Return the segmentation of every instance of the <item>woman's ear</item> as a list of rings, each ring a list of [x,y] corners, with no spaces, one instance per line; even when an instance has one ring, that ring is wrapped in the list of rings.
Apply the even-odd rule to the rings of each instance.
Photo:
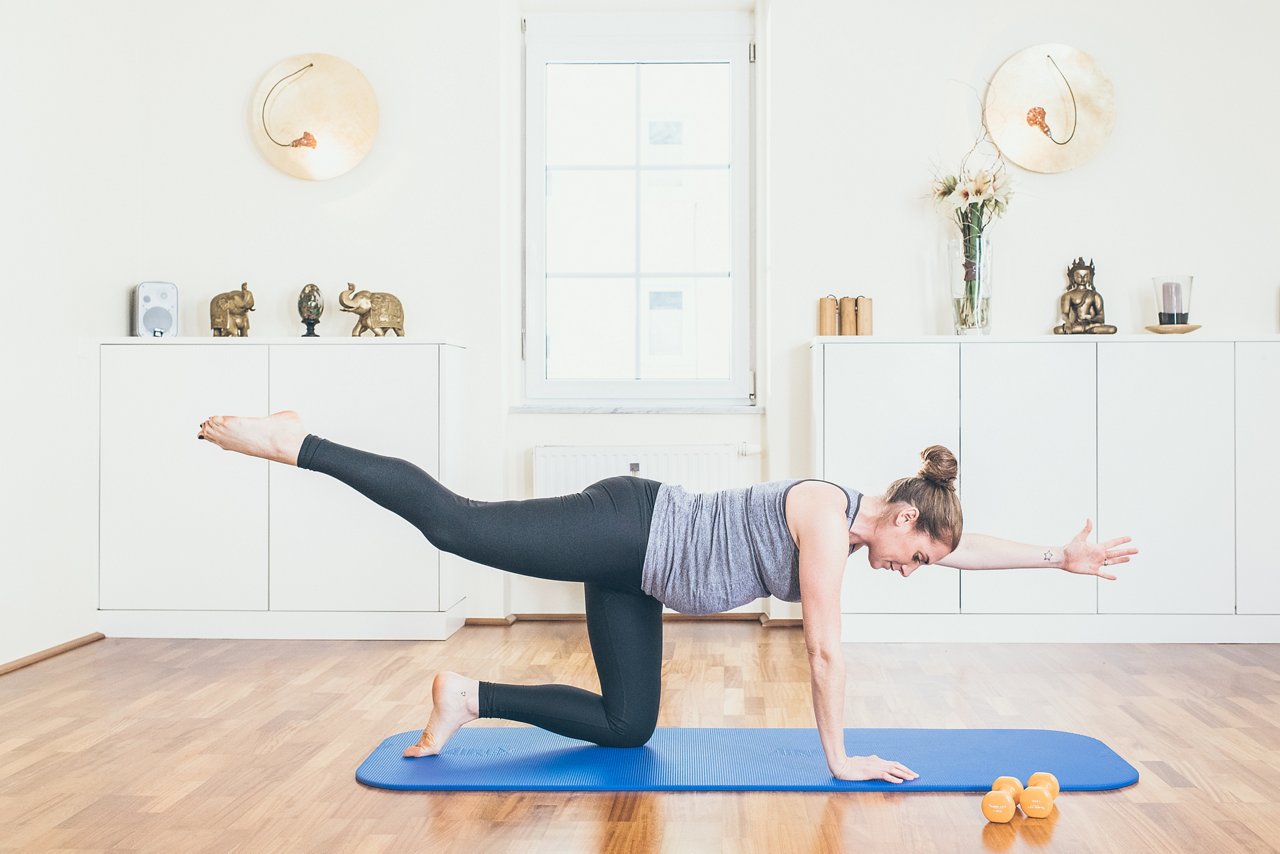
[[[907,505],[896,514],[895,521],[898,526],[914,524],[918,518],[919,514],[918,508],[912,505]]]

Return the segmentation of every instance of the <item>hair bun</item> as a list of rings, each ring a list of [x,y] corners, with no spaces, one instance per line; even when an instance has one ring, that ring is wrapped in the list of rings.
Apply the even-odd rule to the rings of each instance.
[[[938,485],[954,490],[954,483],[958,474],[958,463],[953,453],[947,448],[941,445],[932,445],[921,452],[920,456],[924,463],[918,472],[918,476]]]

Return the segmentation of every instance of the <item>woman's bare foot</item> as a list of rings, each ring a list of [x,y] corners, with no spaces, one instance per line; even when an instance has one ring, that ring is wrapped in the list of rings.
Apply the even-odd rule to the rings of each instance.
[[[432,689],[433,706],[428,723],[419,741],[405,750],[403,755],[407,757],[419,757],[439,754],[446,743],[462,725],[478,718],[478,690],[479,682],[452,672],[440,671],[434,678]]]
[[[226,450],[296,466],[298,454],[307,432],[299,416],[294,411],[286,410],[263,417],[213,416],[201,424],[196,438],[207,440]]]

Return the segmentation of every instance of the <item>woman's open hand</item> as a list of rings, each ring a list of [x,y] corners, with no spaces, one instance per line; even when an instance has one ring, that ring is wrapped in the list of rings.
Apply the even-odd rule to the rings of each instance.
[[[900,763],[882,759],[875,755],[868,756],[847,756],[842,766],[832,773],[836,779],[850,781],[873,780],[882,780],[895,783],[916,779],[919,775]]]
[[[1116,580],[1115,576],[1103,572],[1101,568],[1129,562],[1129,556],[1139,553],[1136,548],[1122,549],[1118,547],[1131,542],[1131,537],[1120,537],[1098,544],[1090,542],[1088,538],[1092,530],[1092,520],[1087,518],[1084,529],[1063,548],[1063,569],[1071,573],[1094,575],[1110,580]]]

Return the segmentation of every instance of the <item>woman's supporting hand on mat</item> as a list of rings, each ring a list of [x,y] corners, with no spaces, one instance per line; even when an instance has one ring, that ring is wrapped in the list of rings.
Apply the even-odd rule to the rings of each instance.
[[[917,779],[919,775],[900,763],[895,761],[882,759],[874,754],[867,756],[846,756],[843,766],[833,770],[833,776],[838,779],[847,781],[880,780],[896,783]]]

